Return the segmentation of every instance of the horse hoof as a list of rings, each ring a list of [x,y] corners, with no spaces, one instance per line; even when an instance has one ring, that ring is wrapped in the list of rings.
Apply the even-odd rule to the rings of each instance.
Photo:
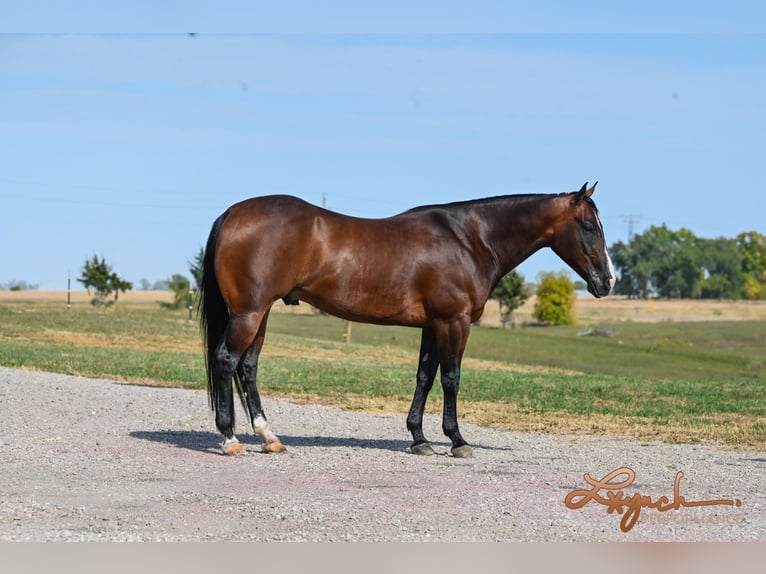
[[[287,451],[286,447],[279,441],[272,442],[263,444],[263,452],[268,453],[286,453]]]
[[[419,455],[424,456],[430,456],[436,454],[432,447],[430,443],[426,442],[421,443],[413,444],[409,450],[411,454]]]
[[[223,454],[231,456],[242,455],[246,452],[242,444],[237,441],[225,442],[222,448]]]
[[[456,447],[453,447],[451,450],[452,456],[456,458],[473,458],[473,450],[468,444]]]

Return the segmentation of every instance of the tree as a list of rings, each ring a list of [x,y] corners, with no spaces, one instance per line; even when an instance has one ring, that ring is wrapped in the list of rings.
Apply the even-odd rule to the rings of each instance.
[[[200,247],[199,251],[194,257],[192,261],[189,261],[189,270],[194,282],[194,287],[195,291],[199,291],[202,283],[202,271],[204,259],[204,248]]]
[[[700,261],[699,241],[691,231],[684,229],[673,231],[663,225],[651,227],[641,234],[637,235],[626,245],[620,242],[616,243],[611,250],[615,267],[619,277],[615,287],[615,293],[641,298],[656,296],[668,298],[677,297],[689,298],[698,296],[703,273]]]
[[[536,293],[537,299],[535,304],[533,314],[535,318],[544,323],[554,325],[569,325],[575,322],[573,311],[575,299],[574,284],[566,273],[541,273]]]
[[[121,278],[113,271],[111,266],[106,263],[105,259],[94,254],[92,258],[85,261],[82,271],[82,276],[77,280],[84,285],[88,293],[94,292],[95,296],[91,301],[92,305],[99,306],[111,304],[117,301],[120,292],[125,292],[132,289],[132,283]],[[114,300],[107,303],[107,298],[114,293]]]
[[[188,278],[180,274],[174,274],[167,280],[168,288],[174,292],[174,299],[172,303],[161,303],[161,306],[168,309],[176,310],[187,306],[190,293],[190,282]]]
[[[702,274],[699,262],[699,254],[696,248],[696,238],[692,232],[683,228],[678,231],[673,231],[663,225],[650,227],[643,235],[635,237],[643,244],[643,255],[646,269],[649,273],[651,284],[659,297],[668,298],[678,297],[685,298],[695,297],[699,292],[699,283],[702,278]]]
[[[728,299],[741,299],[743,291],[744,279],[742,271],[742,256],[735,240],[721,237],[717,239],[699,239],[699,246],[703,276],[700,285],[700,298]]]
[[[644,299],[648,297],[650,292],[649,278],[647,274],[642,274],[637,268],[639,260],[639,254],[633,242],[628,244],[618,241],[609,248],[610,253],[617,276],[618,276],[614,287],[614,294],[621,295],[625,295],[631,298],[640,298]]]
[[[651,227],[643,233],[634,237],[628,244],[617,242],[610,249],[618,278],[614,290],[615,294],[644,298],[652,296],[669,298],[678,297],[689,298],[693,297],[725,299],[766,299],[766,236],[754,231],[739,234],[735,240],[726,238],[708,239],[699,238],[686,228],[674,232],[663,225]]]
[[[530,294],[524,283],[524,278],[514,270],[513,270],[503,277],[492,292],[491,297],[498,300],[500,311],[500,319],[502,327],[505,329],[510,322],[512,325],[512,317],[513,311],[521,306],[529,298]]]
[[[766,299],[766,236],[754,231],[740,233],[736,239],[737,244],[741,257],[741,268],[743,279],[743,294],[748,299]]]

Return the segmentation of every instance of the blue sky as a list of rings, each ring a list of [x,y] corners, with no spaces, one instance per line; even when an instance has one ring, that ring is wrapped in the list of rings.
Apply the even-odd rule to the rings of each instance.
[[[466,3],[417,3],[408,19],[357,8],[357,3],[292,3],[280,13],[257,2],[234,2],[227,19],[195,2],[180,3],[114,2],[108,15],[94,3],[82,3],[82,10],[41,10],[38,2],[24,3],[25,14],[6,1],[0,2],[0,224],[0,284],[19,279],[46,289],[62,289],[94,252],[105,257],[119,275],[132,281],[163,279],[189,270],[187,262],[203,244],[213,219],[232,203],[256,195],[285,192],[351,215],[383,218],[417,205],[516,193],[569,191],[599,179],[596,195],[608,242],[626,241],[630,217],[635,233],[662,222],[673,228],[686,227],[703,237],[733,236],[748,229],[766,233],[764,150],[766,134],[766,36],[762,32],[764,9],[754,3],[733,3],[725,16],[650,2],[642,11],[620,12],[619,3],[599,2],[591,12],[554,9],[571,3],[478,3],[478,14],[465,14]],[[539,252],[519,268],[527,278],[566,267],[551,252]]]

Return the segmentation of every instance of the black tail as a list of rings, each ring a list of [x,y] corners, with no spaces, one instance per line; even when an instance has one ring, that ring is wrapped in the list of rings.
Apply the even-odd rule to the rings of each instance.
[[[217,389],[214,382],[212,368],[215,352],[225,333],[229,318],[229,311],[221,292],[215,274],[215,247],[221,227],[228,214],[228,210],[214,221],[205,249],[202,270],[202,278],[198,302],[198,315],[202,332],[205,351],[207,376],[207,387],[211,407],[215,410],[217,403]]]

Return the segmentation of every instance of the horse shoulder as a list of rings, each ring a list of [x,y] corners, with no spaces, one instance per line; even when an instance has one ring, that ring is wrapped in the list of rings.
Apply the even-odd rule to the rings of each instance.
[[[454,256],[459,258],[467,272],[475,279],[481,279],[488,277],[487,281],[493,281],[492,275],[498,265],[497,256],[487,237],[482,220],[470,211],[462,212],[451,212],[445,211],[437,215],[434,219],[440,231],[440,235],[452,245]]]
[[[421,243],[427,251],[420,254],[421,260],[418,282],[422,290],[425,305],[429,314],[446,318],[467,315],[475,322],[482,314],[491,289],[492,274],[495,264],[475,219],[461,214],[437,207],[410,211],[406,215],[417,222],[412,229],[420,229],[420,234],[426,237]]]

